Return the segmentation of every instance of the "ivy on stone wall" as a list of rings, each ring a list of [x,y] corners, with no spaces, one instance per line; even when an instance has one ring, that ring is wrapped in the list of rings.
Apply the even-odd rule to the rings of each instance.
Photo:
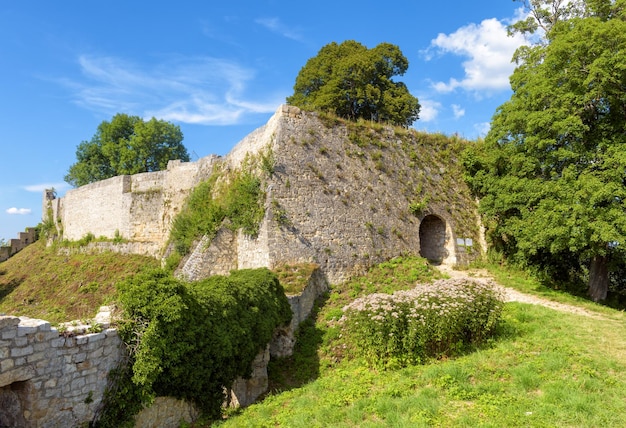
[[[233,230],[242,230],[245,234],[253,236],[257,234],[260,223],[264,215],[263,198],[264,194],[261,185],[261,180],[251,172],[245,171],[238,171],[227,177],[219,172],[214,173],[209,179],[196,187],[190,195],[186,205],[179,215],[174,220],[170,237],[175,246],[176,251],[182,256],[188,253],[194,241],[204,236],[213,238],[226,219],[230,220],[226,225]]]
[[[129,347],[132,372],[132,384],[126,386],[134,397],[157,396],[171,396],[193,402],[207,417],[214,418],[220,415],[222,405],[226,400],[224,389],[230,387],[236,378],[249,376],[253,359],[269,342],[276,327],[289,324],[292,313],[283,289],[275,275],[266,268],[234,271],[230,276],[214,276],[198,282],[186,283],[161,270],[149,270],[117,285],[124,321],[120,328],[120,335]]]

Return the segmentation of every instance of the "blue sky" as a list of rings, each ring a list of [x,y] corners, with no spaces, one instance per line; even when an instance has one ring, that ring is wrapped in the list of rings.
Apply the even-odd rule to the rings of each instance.
[[[264,124],[290,93],[300,68],[326,44],[353,39],[371,48],[384,41],[398,45],[409,61],[408,73],[395,79],[404,81],[423,106],[419,120],[412,125],[419,130],[457,134],[473,139],[485,133],[495,109],[511,96],[508,78],[514,67],[509,61],[514,50],[524,40],[507,37],[505,27],[520,14],[520,3],[509,0],[419,2],[414,0],[342,2],[322,0],[302,2],[270,0],[220,2],[180,0],[176,2],[112,0],[108,2],[38,0],[0,3],[0,238],[8,239],[41,220],[41,191],[53,185],[61,195],[69,188],[63,181],[81,141],[90,140],[99,124],[119,112],[168,120],[180,126],[192,160],[211,154],[223,155],[252,130]]]

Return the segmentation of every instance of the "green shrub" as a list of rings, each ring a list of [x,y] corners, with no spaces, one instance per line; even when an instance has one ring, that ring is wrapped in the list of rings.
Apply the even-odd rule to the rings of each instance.
[[[464,280],[440,280],[428,285],[421,285],[411,290],[399,291],[393,294],[376,293],[357,299],[344,308],[343,326],[348,342],[357,354],[363,357],[373,366],[406,365],[420,363],[431,357],[451,356],[469,345],[478,345],[494,333],[499,321],[503,305],[503,301],[499,290],[493,284]]]
[[[190,195],[184,208],[174,221],[172,227],[171,235],[176,251],[183,256],[188,253],[194,241],[205,235],[212,240],[224,221],[227,217],[230,221],[229,227],[233,230],[242,229],[244,233],[252,236],[257,234],[259,225],[264,215],[264,209],[261,201],[263,194],[261,187],[261,181],[250,172],[237,172],[226,185],[216,190],[216,183],[219,176],[217,173],[207,180],[196,187]]]
[[[120,335],[129,347],[132,365],[132,382],[143,390],[142,396],[171,396],[193,402],[209,417],[218,417],[226,399],[224,388],[230,387],[236,378],[249,376],[253,359],[269,342],[276,327],[287,324],[291,318],[290,307],[276,276],[266,269],[233,271],[230,276],[214,276],[198,282],[184,283],[162,270],[148,271],[118,284],[119,297],[124,313],[124,321],[120,328]]]

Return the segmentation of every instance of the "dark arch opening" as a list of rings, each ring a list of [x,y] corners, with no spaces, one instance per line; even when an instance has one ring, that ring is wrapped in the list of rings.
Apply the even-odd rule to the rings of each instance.
[[[0,428],[17,427],[26,426],[26,421],[24,418],[24,411],[28,409],[28,397],[31,384],[29,381],[19,381],[0,388]]]
[[[428,215],[421,221],[419,230],[420,248],[420,255],[430,261],[441,263],[447,255],[445,247],[446,237],[446,224],[442,219],[435,215]]]

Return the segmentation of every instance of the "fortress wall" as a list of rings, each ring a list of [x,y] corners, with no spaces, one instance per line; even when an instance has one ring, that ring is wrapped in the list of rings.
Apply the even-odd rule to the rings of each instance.
[[[275,162],[273,174],[266,183],[265,217],[258,236],[253,238],[239,234],[234,242],[220,234],[208,245],[198,246],[182,268],[184,277],[198,279],[208,274],[221,272],[220,268],[270,267],[286,263],[314,262],[318,263],[330,282],[336,283],[363,272],[372,265],[403,254],[430,256],[434,254],[441,262],[449,264],[466,263],[481,252],[479,247],[470,248],[457,242],[479,242],[476,207],[462,178],[450,167],[450,155],[443,142],[437,140],[422,142],[417,134],[406,131],[399,137],[393,128],[362,128],[358,131],[366,134],[362,141],[354,141],[354,129],[341,124],[328,126],[313,113],[305,113],[294,107],[282,106],[267,124],[253,132],[236,145],[226,159],[228,165],[235,169],[245,158],[247,153],[259,153],[271,148]],[[409,208],[412,202],[421,199],[427,201],[422,212],[414,213]],[[425,236],[425,242],[420,242],[420,235]]]
[[[131,176],[118,176],[108,179],[93,183],[68,191],[62,199],[59,215],[61,219],[63,231],[63,238],[71,240],[78,240],[90,233],[98,237],[114,238],[117,230],[122,236],[128,236],[130,231],[129,213],[131,202],[130,192],[131,188]]]
[[[420,226],[423,219],[429,214],[441,219],[446,226],[439,238],[443,262],[453,264],[457,262],[456,238],[474,235],[472,218],[478,218],[474,202],[463,193],[465,185],[460,178],[443,177],[448,172],[436,163],[444,164],[436,153],[437,147],[421,147],[425,157],[430,150],[434,152],[432,164],[421,167],[412,165],[401,140],[390,130],[383,130],[371,135],[378,147],[366,142],[364,149],[350,140],[350,130],[343,126],[326,127],[314,114],[306,113],[299,114],[292,108],[287,114],[283,113],[271,139],[264,143],[273,145],[276,164],[268,194],[270,226],[269,249],[270,266],[279,263],[315,262],[319,264],[331,283],[343,281],[352,275],[364,272],[367,267],[402,254],[420,255]],[[424,211],[417,216],[409,210],[410,202],[415,199],[417,188],[423,188],[430,201]],[[454,201],[448,195],[451,186],[458,187],[459,194]],[[468,224],[458,224],[457,218],[469,218]]]
[[[55,222],[59,219],[64,239],[77,240],[90,233],[97,237],[115,238],[117,234],[133,242],[141,242],[145,245],[124,246],[133,253],[135,248],[143,254],[158,256],[168,240],[171,223],[183,206],[191,189],[210,175],[218,157],[209,156],[196,162],[169,161],[167,170],[137,174],[130,176],[119,176],[93,183],[68,191],[64,197],[49,200]],[[44,194],[44,216],[47,215],[47,200]]]
[[[270,263],[269,242],[268,237],[269,233],[268,229],[269,225],[267,219],[264,219],[259,228],[259,234],[255,237],[246,236],[242,231],[238,231],[236,244],[237,246],[237,265],[239,269],[243,269],[265,267],[270,267]]]

